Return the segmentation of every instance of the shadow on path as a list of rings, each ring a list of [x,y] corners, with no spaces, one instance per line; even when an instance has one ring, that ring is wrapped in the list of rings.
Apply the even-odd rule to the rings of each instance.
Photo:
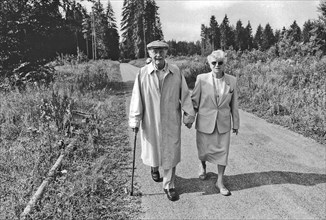
[[[117,95],[121,95],[126,96],[124,95],[129,95],[131,96],[134,83],[134,81],[126,81],[128,82],[123,82],[119,85],[118,89],[114,90],[112,93],[112,94]]]
[[[283,171],[269,171],[265,172],[260,172],[240,174],[235,175],[225,176],[225,184],[230,191],[236,191],[251,188],[267,185],[286,184],[293,184],[307,186],[312,186],[323,183],[326,183],[326,174],[308,173],[289,172]],[[197,178],[186,179],[178,176],[176,178],[176,189],[178,190],[179,194],[201,192],[205,195],[215,194],[219,191],[214,187],[217,179],[217,173],[208,172],[206,180],[202,181]]]

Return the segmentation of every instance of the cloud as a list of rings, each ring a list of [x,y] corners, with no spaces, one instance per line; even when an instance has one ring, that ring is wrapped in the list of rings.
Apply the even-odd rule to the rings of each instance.
[[[171,40],[173,39],[179,41],[197,41],[194,39],[200,39],[200,24],[187,23],[185,22],[179,21],[181,22],[167,22],[166,25],[167,28],[166,29],[163,27],[164,34],[166,34],[170,37],[166,38],[166,40]]]
[[[186,10],[192,10],[190,11],[198,10],[206,8],[208,9],[211,8],[227,8],[237,3],[237,1],[230,1],[212,0],[201,0],[203,1],[195,0],[184,0],[186,1],[182,1],[183,8]]]
[[[259,1],[261,2],[256,2],[256,4],[267,9],[271,9],[273,10],[280,9],[285,7],[285,2],[281,1]]]

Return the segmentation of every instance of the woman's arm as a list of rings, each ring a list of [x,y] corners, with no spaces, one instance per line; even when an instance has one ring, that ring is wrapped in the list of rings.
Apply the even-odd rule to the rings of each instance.
[[[233,124],[233,129],[239,129],[240,120],[239,116],[238,103],[238,92],[237,81],[235,81],[235,85],[234,90],[231,101],[230,105],[231,109],[231,112]]]
[[[200,78],[197,76],[194,89],[193,89],[191,97],[193,106],[196,113],[197,113],[200,105],[201,91],[201,87]]]

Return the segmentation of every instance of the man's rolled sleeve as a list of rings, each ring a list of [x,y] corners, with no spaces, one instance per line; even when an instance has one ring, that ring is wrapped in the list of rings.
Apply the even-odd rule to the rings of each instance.
[[[143,112],[143,106],[142,101],[140,84],[139,79],[139,73],[138,73],[135,80],[133,88],[130,105],[129,122],[129,126],[132,128],[138,127],[139,129],[141,118],[142,120]]]

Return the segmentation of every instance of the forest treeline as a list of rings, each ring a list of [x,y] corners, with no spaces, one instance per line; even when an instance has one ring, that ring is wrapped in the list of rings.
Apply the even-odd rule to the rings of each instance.
[[[310,53],[314,53],[320,49],[324,54],[326,51],[325,38],[326,40],[326,18],[325,1],[320,5],[319,9],[322,14],[318,20],[309,20],[305,22],[302,29],[298,25],[295,20],[288,28],[283,27],[281,30],[276,29],[275,32],[269,23],[267,23],[264,28],[260,23],[258,26],[254,34],[249,20],[245,27],[240,19],[237,21],[235,26],[230,24],[227,14],[219,25],[214,15],[210,18],[209,26],[201,25],[201,53],[206,54],[219,48],[225,49],[233,49],[237,51],[240,51],[256,49],[262,51],[266,51],[273,47],[277,56],[282,49],[300,44],[303,50],[309,50]]]
[[[284,27],[280,30],[277,29],[273,30],[272,26],[268,23],[263,27],[260,23],[255,32],[252,28],[250,20],[245,26],[241,20],[237,21],[235,25],[230,24],[228,16],[226,14],[220,25],[213,14],[209,21],[209,25],[202,24],[201,27],[200,41],[194,42],[183,42],[169,41],[170,49],[169,53],[174,56],[187,55],[192,55],[196,54],[201,55],[208,55],[212,51],[217,49],[243,51],[247,50],[249,51],[253,50],[268,51],[275,53],[276,56],[293,56],[296,52],[306,54],[306,53],[313,54],[319,53],[326,54],[326,2],[321,0],[318,9],[320,13],[319,18],[315,20],[309,20],[304,23],[301,29],[295,20],[288,28]]]
[[[164,39],[159,13],[155,0],[124,0],[122,9],[121,30],[120,37],[114,12],[110,1],[90,0],[83,1],[92,3],[91,9],[87,9],[80,3],[84,0],[2,0],[0,4],[0,76],[5,77],[11,76],[20,64],[26,62],[34,62],[45,63],[50,61],[62,54],[68,54],[77,55],[78,60],[87,59],[109,59],[113,60],[124,59],[134,59],[146,57],[146,44],[154,40]],[[203,24],[199,27],[193,28],[201,28],[200,40],[195,42],[179,41],[173,40],[167,41],[170,46],[169,55],[178,56],[201,55],[205,56],[213,50],[220,48],[227,50],[232,49],[237,51],[254,50],[264,51],[275,54],[275,56],[291,56],[297,53],[302,54],[326,54],[326,2],[321,0],[318,9],[320,13],[319,19],[306,21],[301,29],[295,21],[288,28],[284,27],[280,30],[274,30],[268,22],[265,26],[259,25],[254,32],[249,21],[246,25],[239,19],[235,25],[230,23],[227,14],[219,24],[214,15],[212,15],[207,25]],[[100,2],[106,2],[105,6]]]
[[[5,0],[0,2],[0,70],[3,76],[3,71],[11,69],[21,62],[49,61],[59,54],[79,54],[82,52],[91,59],[95,50],[97,58],[101,58],[117,60],[120,56],[119,51],[119,35],[113,10],[109,0],[105,10],[100,1],[91,1],[93,4],[91,11],[87,12],[86,8],[74,0]]]
[[[144,57],[147,43],[154,40],[163,39],[163,34],[158,13],[158,7],[154,0],[124,0],[121,24],[121,38],[119,35],[115,15],[110,0],[105,1],[97,0],[10,0],[2,0],[0,4],[0,76],[5,77],[13,75],[13,70],[21,64],[26,62],[33,63],[45,63],[57,57],[62,54],[77,55],[79,60],[86,58],[93,59],[106,59],[117,60],[121,58],[131,59]],[[92,4],[91,9],[83,7],[82,2],[87,2]],[[108,2],[105,6],[101,2]]]

